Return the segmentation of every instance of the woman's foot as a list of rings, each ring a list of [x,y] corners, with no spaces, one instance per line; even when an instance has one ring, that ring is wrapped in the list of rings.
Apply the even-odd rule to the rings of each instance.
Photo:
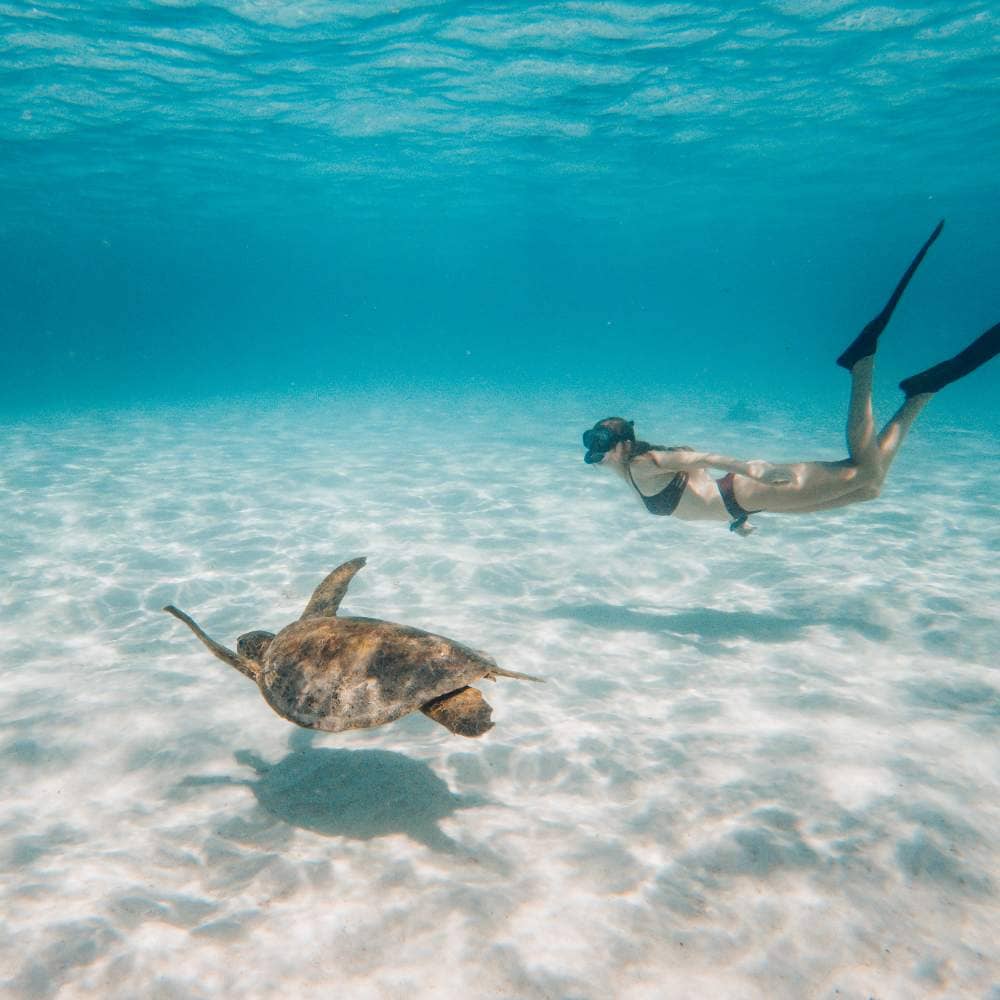
[[[967,375],[1000,353],[1000,322],[989,329],[957,355],[922,372],[903,380],[900,385],[907,398],[926,393],[935,393],[945,386]]]
[[[941,220],[915,257],[902,277],[884,308],[873,320],[868,323],[857,337],[837,359],[836,364],[850,371],[856,363],[863,358],[874,355],[879,337],[885,328],[899,300],[916,270],[930,247],[943,229],[944,220]]]

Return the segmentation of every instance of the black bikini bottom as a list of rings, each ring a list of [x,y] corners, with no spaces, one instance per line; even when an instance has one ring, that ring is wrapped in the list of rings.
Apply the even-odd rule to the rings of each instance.
[[[736,499],[733,486],[734,480],[734,473],[730,472],[716,481],[717,486],[726,509],[733,520],[730,526],[730,530],[735,531],[744,524],[751,514],[759,513],[761,511],[747,511]]]

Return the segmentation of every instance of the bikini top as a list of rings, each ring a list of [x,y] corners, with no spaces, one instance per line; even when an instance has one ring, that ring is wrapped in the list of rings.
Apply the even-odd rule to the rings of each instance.
[[[639,495],[646,508],[651,514],[663,516],[672,515],[676,509],[685,490],[689,478],[687,472],[677,472],[662,490],[651,496],[642,494],[635,482],[628,462],[626,469],[630,483]]]

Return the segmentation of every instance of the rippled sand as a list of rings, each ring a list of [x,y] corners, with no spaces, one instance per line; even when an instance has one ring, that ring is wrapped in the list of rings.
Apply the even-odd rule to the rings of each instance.
[[[367,398],[120,413],[6,426],[0,488],[2,841],[0,975],[14,997],[400,997],[618,998],[989,997],[1000,995],[996,928],[1000,922],[1000,687],[995,670],[1000,580],[996,437],[962,432],[931,411],[906,445],[882,499],[870,505],[802,519],[760,516],[757,536],[738,540],[721,525],[687,526],[646,516],[618,483],[581,464],[578,432],[604,414],[589,401],[482,397],[464,400]],[[492,653],[503,666],[546,676],[546,687],[507,681],[488,687],[497,728],[479,741],[454,737],[419,714],[375,731],[313,737],[276,717],[247,680],[214,659],[161,606],[176,602],[224,643],[251,627],[276,629],[299,615],[313,588],[336,563],[368,555],[342,609],[435,630]],[[756,458],[840,457],[840,421],[803,414],[768,431],[687,406],[675,440]],[[646,400],[629,412],[654,441],[669,438],[675,401]]]

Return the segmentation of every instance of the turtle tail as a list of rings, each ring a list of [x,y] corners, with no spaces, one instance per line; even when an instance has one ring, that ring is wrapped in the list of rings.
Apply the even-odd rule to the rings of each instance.
[[[538,677],[524,673],[507,670],[496,666],[492,666],[485,676],[493,681],[498,677],[505,677],[514,679],[525,680],[538,683],[546,683],[543,678]]]
[[[257,665],[217,642],[207,635],[193,619],[184,612],[172,605],[168,605],[162,609],[187,625],[195,635],[216,657],[232,666],[256,683],[258,679],[258,669]]]

